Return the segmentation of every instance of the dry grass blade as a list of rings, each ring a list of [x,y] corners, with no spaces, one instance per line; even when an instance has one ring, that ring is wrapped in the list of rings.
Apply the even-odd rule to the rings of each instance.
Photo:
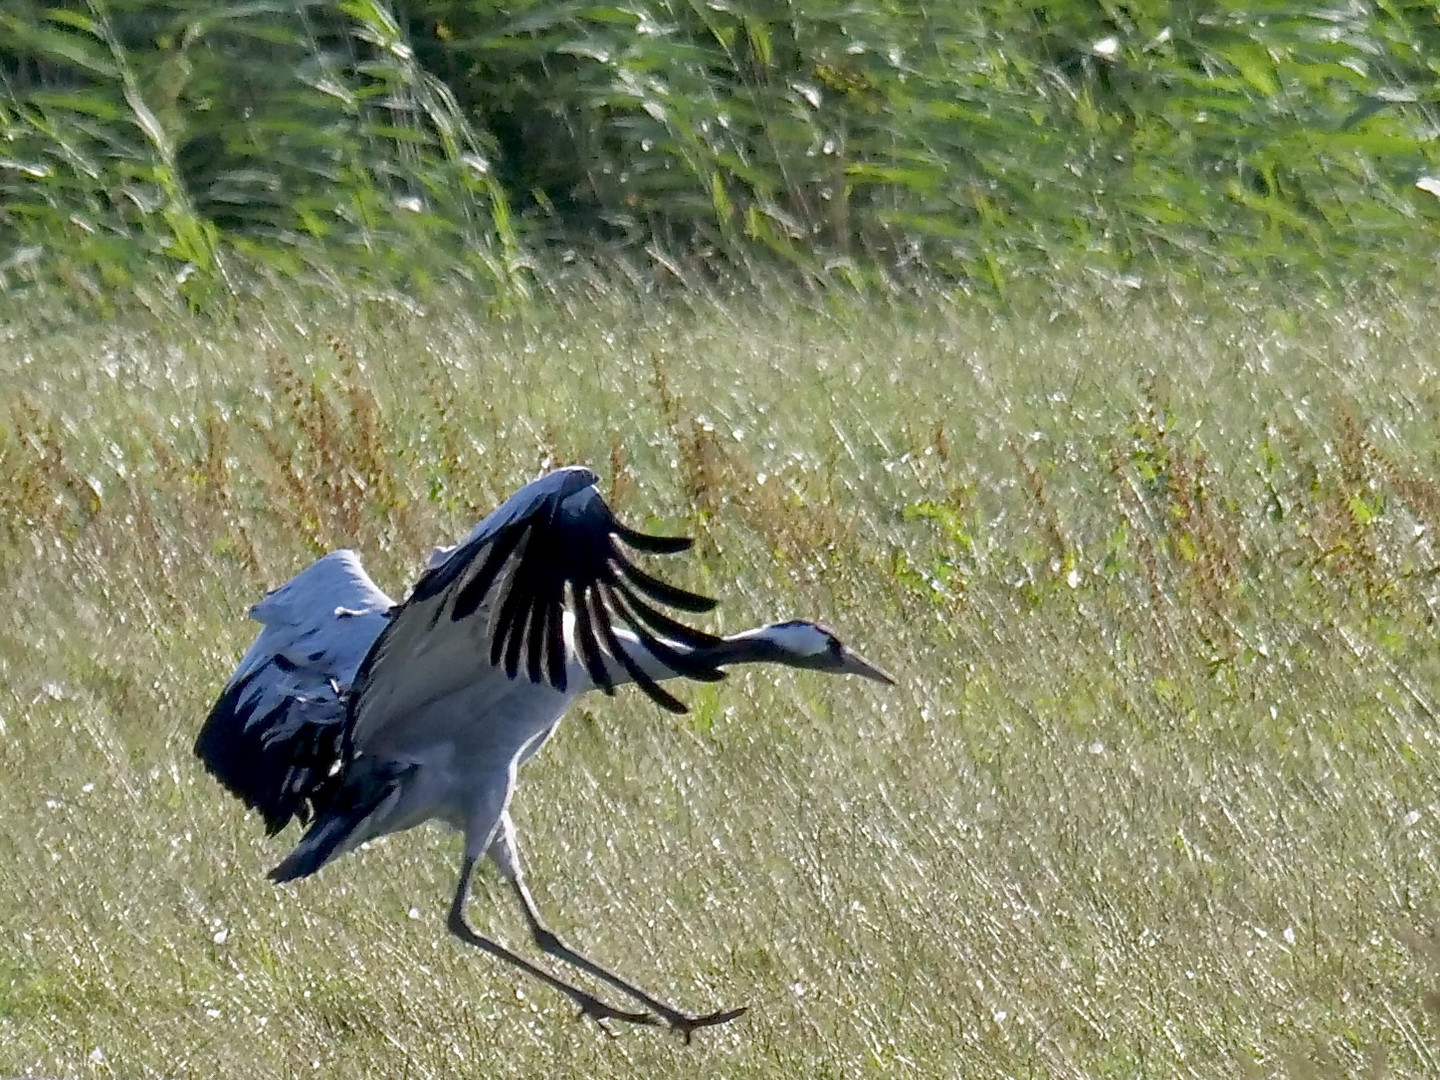
[[[801,304],[780,294],[685,308],[617,291],[481,321],[471,291],[422,308],[278,290],[226,324],[133,316],[44,336],[0,356],[8,399],[0,441],[0,571],[11,612],[0,639],[0,877],[15,901],[0,910],[0,1073],[75,1076],[445,1075],[1120,1076],[1438,1076],[1434,927],[1440,907],[1436,607],[1436,305],[1432,295],[1371,294],[1340,305],[1234,288],[1226,290],[1060,287],[1004,318],[943,295],[894,304]],[[719,634],[774,617],[815,616],[901,679],[898,687],[747,670],[682,692],[690,713],[672,718],[632,691],[592,699],[531,765],[516,805],[537,900],[562,936],[677,1003],[746,1002],[746,1018],[680,1046],[640,1031],[611,1042],[571,1023],[567,1004],[447,940],[442,922],[458,859],[452,837],[420,829],[356,853],[298,887],[275,889],[263,872],[283,855],[191,759],[195,730],[252,632],[244,608],[326,546],[356,545],[387,590],[400,595],[434,543],[455,536],[558,451],[611,466],[629,524],[662,535],[703,517],[702,544],[663,569],[677,587],[724,601],[695,623]],[[505,941],[529,940],[504,888],[482,874],[470,917]],[[664,626],[620,593],[639,623]]]

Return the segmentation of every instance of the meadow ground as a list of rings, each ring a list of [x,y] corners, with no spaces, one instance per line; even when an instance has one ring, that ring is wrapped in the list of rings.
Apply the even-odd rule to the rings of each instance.
[[[0,1074],[145,1077],[407,1076],[1094,1077],[1440,1076],[1436,605],[1440,600],[1440,323],[1434,301],[1373,290],[1325,302],[1233,286],[1171,290],[1134,283],[1062,289],[1001,314],[939,294],[884,305],[766,298],[679,300],[582,287],[524,313],[485,313],[459,292],[417,302],[379,294],[340,301],[274,292],[240,308],[232,322],[132,312],[96,325],[13,309],[3,326],[0,517],[0,881]],[[742,671],[718,686],[682,689],[693,712],[672,718],[633,694],[586,701],[526,773],[516,807],[538,899],[561,934],[693,1009],[749,1004],[749,1015],[690,1044],[646,1029],[607,1039],[549,992],[450,940],[442,923],[459,856],[455,837],[428,828],[369,847],[294,888],[264,880],[291,838],[269,839],[191,758],[193,733],[252,632],[246,605],[329,546],[357,546],[381,584],[400,595],[428,552],[550,464],[593,463],[607,497],[632,524],[699,535],[697,551],[664,571],[724,599],[712,627],[814,615],[901,679],[893,689],[790,672]],[[493,872],[480,875],[472,920],[519,945],[524,929]]]

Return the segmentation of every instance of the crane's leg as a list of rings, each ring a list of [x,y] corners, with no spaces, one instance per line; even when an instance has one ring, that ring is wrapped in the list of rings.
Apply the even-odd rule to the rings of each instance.
[[[658,999],[638,986],[566,945],[543,921],[533,898],[524,882],[513,825],[507,812],[503,814],[488,851],[512,886],[523,909],[535,942],[545,953],[572,965],[602,981],[643,1004],[672,1028],[684,1034],[687,1044],[696,1029],[727,1023],[746,1012],[746,1007],[723,1010],[700,1016],[692,1016]]]
[[[515,954],[501,945],[475,932],[465,921],[464,909],[474,865],[477,859],[467,853],[463,861],[459,883],[449,912],[448,927],[452,933],[463,941],[515,966],[569,997],[581,1009],[581,1015],[591,1017],[609,1034],[613,1034],[606,1024],[606,1020],[615,1020],[633,1024],[654,1025],[659,1022],[649,1013],[619,1011],[581,989],[559,979]]]

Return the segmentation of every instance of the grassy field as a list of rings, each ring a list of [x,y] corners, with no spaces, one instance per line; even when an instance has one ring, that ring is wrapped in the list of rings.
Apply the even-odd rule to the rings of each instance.
[[[881,305],[759,297],[680,301],[579,285],[533,311],[486,313],[469,296],[328,298],[272,293],[221,321],[132,311],[101,325],[64,323],[52,309],[11,311],[0,327],[0,582],[10,615],[0,623],[0,880],[14,900],[0,907],[0,1074],[133,1077],[472,1076],[1432,1077],[1440,1074],[1435,605],[1440,602],[1440,321],[1434,301],[1372,289],[1340,301],[1133,282],[1059,289],[999,314],[939,294]],[[252,633],[245,607],[328,546],[355,545],[384,587],[401,594],[427,553],[547,466],[578,460],[599,468],[607,497],[632,524],[698,534],[697,552],[665,570],[724,599],[715,627],[813,615],[901,679],[894,690],[788,672],[741,672],[717,687],[683,688],[691,715],[669,717],[634,694],[586,702],[526,774],[516,805],[537,897],[562,935],[695,1010],[749,1004],[748,1016],[689,1045],[648,1029],[610,1039],[571,1018],[568,1003],[448,938],[442,922],[459,855],[456,838],[428,828],[372,846],[292,889],[264,880],[292,837],[269,841],[190,756],[193,733]],[[476,926],[522,945],[523,924],[488,870],[471,911]]]

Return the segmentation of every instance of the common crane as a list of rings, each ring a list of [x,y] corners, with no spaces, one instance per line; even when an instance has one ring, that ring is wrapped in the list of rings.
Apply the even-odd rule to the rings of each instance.
[[[686,707],[659,683],[677,677],[717,681],[729,665],[761,661],[894,682],[817,624],[795,620],[720,637],[689,627],[659,609],[705,613],[715,602],[652,577],[633,562],[626,551],[665,555],[689,548],[689,538],[647,535],[620,524],[597,491],[595,472],[576,465],[551,472],[517,491],[454,548],[437,549],[406,601],[396,604],[372,582],[352,550],[332,551],[268,594],[250,609],[262,629],[217,700],[196,740],[195,752],[223,785],[261,815],[271,836],[297,818],[309,826],[296,847],[269,875],[278,883],[305,877],[368,840],[438,819],[464,833],[464,854],[447,924],[452,934],[547,983],[608,1030],[607,1021],[666,1025],[684,1034],[733,1020],[744,1008],[691,1016],[566,945],[546,926],[524,881],[510,806],[519,767],[541,748],[577,695],[633,682],[660,707],[683,713]],[[645,1011],[621,1011],[472,930],[464,915],[472,869],[483,854],[491,857],[514,892],[540,950],[593,976],[643,1006]]]

